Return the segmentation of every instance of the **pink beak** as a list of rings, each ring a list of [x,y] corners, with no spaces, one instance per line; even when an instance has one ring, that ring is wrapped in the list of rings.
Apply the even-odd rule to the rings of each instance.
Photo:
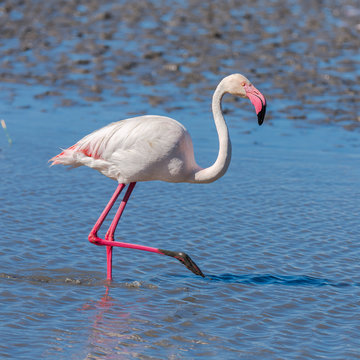
[[[250,84],[249,86],[248,84],[244,86],[246,94],[254,106],[258,119],[258,125],[262,125],[263,122],[265,117],[266,109],[266,101],[265,97],[261,94],[261,92],[257,90],[254,86]]]

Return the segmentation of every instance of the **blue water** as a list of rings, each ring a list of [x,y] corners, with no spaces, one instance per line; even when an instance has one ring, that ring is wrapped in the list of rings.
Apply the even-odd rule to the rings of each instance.
[[[115,187],[114,182],[89,169],[82,168],[68,171],[61,167],[48,168],[47,160],[62,147],[68,146],[90,130],[117,119],[114,107],[105,103],[86,107],[55,108],[32,99],[32,95],[42,89],[18,86],[18,98],[3,111],[14,145],[8,146],[3,136],[1,149],[1,203],[2,235],[1,296],[2,342],[0,354],[4,358],[78,359],[182,358],[274,358],[288,354],[287,358],[358,358],[360,274],[358,233],[359,200],[359,141],[356,133],[346,131],[335,125],[315,126],[303,123],[298,126],[281,119],[257,127],[255,115],[250,112],[249,121],[241,121],[242,109],[236,109],[227,116],[233,144],[233,160],[227,175],[214,184],[204,185],[153,183],[139,183],[119,225],[118,239],[188,252],[206,274],[205,279],[195,276],[175,260],[124,249],[114,251],[114,282],[107,288],[105,281],[105,250],[87,243],[87,235]],[[216,135],[208,113],[201,106],[198,118],[191,120],[190,113],[196,109],[196,103],[180,111],[192,133],[198,160],[205,165],[216,156]]]
[[[358,104],[352,100],[360,71],[358,55],[348,46],[329,61],[317,60],[316,67],[341,80],[338,84],[312,78],[310,57],[305,57],[301,74],[287,73],[281,58],[270,65],[264,57],[256,57],[257,72],[247,71],[236,58],[222,59],[218,72],[207,69],[204,61],[196,66],[204,66],[202,78],[185,87],[186,74],[195,74],[191,60],[198,61],[198,57],[184,57],[186,65],[173,75],[146,74],[147,68],[137,66],[121,79],[110,79],[108,71],[99,82],[102,87],[97,99],[87,87],[92,81],[92,74],[73,73],[52,83],[32,80],[1,81],[1,119],[5,120],[13,144],[9,145],[4,131],[0,127],[0,285],[0,359],[353,359],[360,359],[360,262],[359,221],[360,137],[356,124]],[[263,127],[259,127],[251,104],[245,100],[233,101],[230,95],[223,100],[233,148],[232,162],[226,175],[215,183],[201,185],[154,182],[137,184],[116,232],[116,239],[167,249],[187,252],[205,273],[205,278],[194,275],[176,260],[164,256],[125,249],[114,249],[114,282],[106,284],[106,250],[87,242],[88,234],[116,187],[116,183],[88,168],[68,170],[61,166],[49,167],[48,159],[90,132],[113,121],[143,113],[168,115],[182,122],[192,135],[197,162],[206,167],[216,159],[218,142],[210,111],[211,94],[224,72],[243,71],[268,98],[268,115]],[[251,39],[262,49],[287,38],[287,31],[304,9],[304,2],[295,1],[289,23],[269,24],[268,17],[259,18],[270,37],[262,37],[256,32],[241,43],[247,51],[255,46]],[[119,24],[118,31],[126,31],[135,36],[135,42],[121,41],[115,31],[116,42],[109,41],[113,49],[134,52],[142,48],[141,31],[151,31],[153,21],[144,17],[139,28],[133,29],[130,21]],[[75,41],[70,38],[51,51],[54,62],[49,59],[31,68],[34,74],[51,70],[64,50],[71,51]],[[334,26],[349,26],[355,19],[344,18],[339,25],[341,10],[325,8],[318,18],[329,20],[323,26],[328,37]],[[184,24],[173,22],[168,41],[195,32],[185,26],[182,33],[175,32]],[[167,59],[174,60],[186,49],[174,48],[172,43],[165,50]],[[236,29],[235,20],[244,14],[245,9],[234,7],[230,29]],[[284,42],[278,49],[301,52],[297,46]],[[10,73],[29,72],[21,63],[15,63]],[[271,20],[277,17],[273,1],[266,12]],[[182,2],[174,8],[181,16],[188,10]],[[155,77],[154,84],[143,84],[143,74]],[[73,61],[89,58],[75,52],[68,55]],[[260,3],[245,11],[259,16]],[[170,10],[162,19],[178,19]],[[1,47],[14,47],[14,42],[7,39]],[[218,49],[223,46],[224,37],[214,41]],[[86,12],[86,5],[77,5],[79,13]],[[116,65],[109,59],[106,71]],[[158,51],[162,44],[155,42],[153,49]],[[276,28],[282,28],[282,35],[276,35]],[[20,12],[11,16],[21,20]],[[151,71],[157,67],[151,62]]]

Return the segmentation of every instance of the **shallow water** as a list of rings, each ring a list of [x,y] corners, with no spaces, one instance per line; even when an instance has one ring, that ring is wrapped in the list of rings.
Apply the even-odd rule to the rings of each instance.
[[[307,20],[292,28],[306,8],[306,1],[291,1],[286,6],[275,1],[265,8],[262,2],[225,3],[222,9],[211,3],[196,7],[196,2],[185,2],[170,8],[153,1],[153,16],[142,1],[133,10],[126,1],[119,5],[108,3],[97,9],[96,2],[78,3],[74,18],[66,14],[45,22],[46,15],[67,12],[55,6],[37,8],[38,20],[48,32],[40,32],[42,41],[21,49],[9,21],[0,47],[3,56],[1,77],[2,107],[0,118],[5,118],[13,143],[10,147],[0,128],[0,223],[2,234],[0,245],[0,321],[0,358],[29,359],[360,359],[360,307],[359,178],[360,142],[358,128],[359,106],[355,96],[359,92],[360,60],[356,48],[357,24],[355,3],[348,2],[309,11]],[[258,127],[251,104],[226,97],[224,107],[233,145],[232,163],[226,175],[215,183],[206,185],[172,184],[158,182],[138,184],[122,218],[117,233],[117,239],[173,250],[186,251],[204,271],[205,279],[195,276],[177,261],[167,257],[124,249],[114,249],[114,282],[106,285],[105,249],[89,244],[87,235],[115,188],[116,183],[89,169],[81,168],[69,171],[62,167],[48,167],[48,159],[89,132],[112,121],[143,113],[167,114],[183,122],[192,135],[197,161],[205,167],[215,160],[217,152],[217,136],[209,113],[212,90],[224,74],[243,71],[268,98],[268,118],[262,127]],[[17,10],[2,8],[1,16],[18,23],[22,47],[31,37],[32,32],[24,30],[34,7],[22,4]],[[237,41],[243,41],[245,60],[233,55]],[[95,50],[105,44],[109,46],[106,56],[99,55]],[[285,22],[279,17],[279,10],[293,14]],[[221,14],[214,22],[210,21],[211,10]],[[211,46],[224,50],[221,55],[211,52]],[[333,43],[330,60],[325,47]],[[83,38],[69,36],[83,30]],[[229,23],[223,22],[229,12],[233,15]],[[158,26],[160,20],[169,25],[166,29]],[[247,60],[254,69],[246,73]],[[214,56],[207,59],[202,56],[208,51]],[[250,49],[259,49],[259,57]],[[201,34],[191,42],[194,33]],[[43,40],[49,41],[45,51]]]

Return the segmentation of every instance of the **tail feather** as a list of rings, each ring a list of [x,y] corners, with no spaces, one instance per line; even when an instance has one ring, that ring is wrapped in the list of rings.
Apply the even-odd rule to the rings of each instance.
[[[48,160],[48,162],[51,162],[50,166],[57,165],[57,164],[61,164],[61,162],[59,158],[60,158],[64,155],[65,151],[62,151],[61,153],[55,156]]]
[[[89,166],[94,161],[100,158],[96,152],[97,151],[90,151],[88,146],[82,146],[78,143],[66,149],[62,149],[62,152],[50,159],[49,162],[53,162],[49,165],[51,166],[60,164],[63,165],[67,165],[73,167],[77,167],[83,165]]]
[[[53,162],[49,165],[51,166],[60,164],[63,165],[70,165],[76,167],[77,165],[76,156],[73,156],[77,153],[75,149],[76,145],[74,145],[66,149],[62,149],[63,151],[49,160],[49,162]]]

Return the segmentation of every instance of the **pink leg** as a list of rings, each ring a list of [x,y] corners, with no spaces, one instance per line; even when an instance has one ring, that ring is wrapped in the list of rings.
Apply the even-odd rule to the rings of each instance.
[[[131,183],[130,183],[128,188],[123,199],[120,204],[120,205],[112,222],[105,236],[105,240],[108,241],[114,241],[114,234],[119,221],[124,210],[128,200],[136,184],[135,182]],[[112,254],[113,246],[108,246],[106,247],[107,251],[107,278],[108,280],[112,280]]]
[[[98,231],[115,202],[121,191],[125,186],[124,184],[120,184],[106,207],[90,233],[88,238],[91,243],[102,246],[107,246],[107,279],[112,280],[112,246],[134,249],[156,253],[173,257],[177,259],[185,265],[190,270],[197,275],[204,276],[199,267],[192,260],[188,255],[182,252],[177,252],[160,249],[136,244],[114,241],[114,234],[119,221],[124,209],[136,183],[134,182],[129,184],[128,188],[123,199],[106,235],[104,240],[97,236]]]
[[[100,216],[90,233],[88,237],[88,240],[92,243],[96,243],[97,240],[100,239],[97,235],[97,233],[111,209],[112,208],[121,192],[126,185],[124,184],[119,184],[109,202]],[[112,246],[107,246],[107,267],[108,279],[111,279],[111,275],[112,253]]]
[[[90,233],[88,237],[89,241],[93,243],[94,243],[97,238],[97,233],[103,223],[109,212],[113,206],[121,192],[126,185],[124,184],[119,184],[109,202],[100,216]]]

